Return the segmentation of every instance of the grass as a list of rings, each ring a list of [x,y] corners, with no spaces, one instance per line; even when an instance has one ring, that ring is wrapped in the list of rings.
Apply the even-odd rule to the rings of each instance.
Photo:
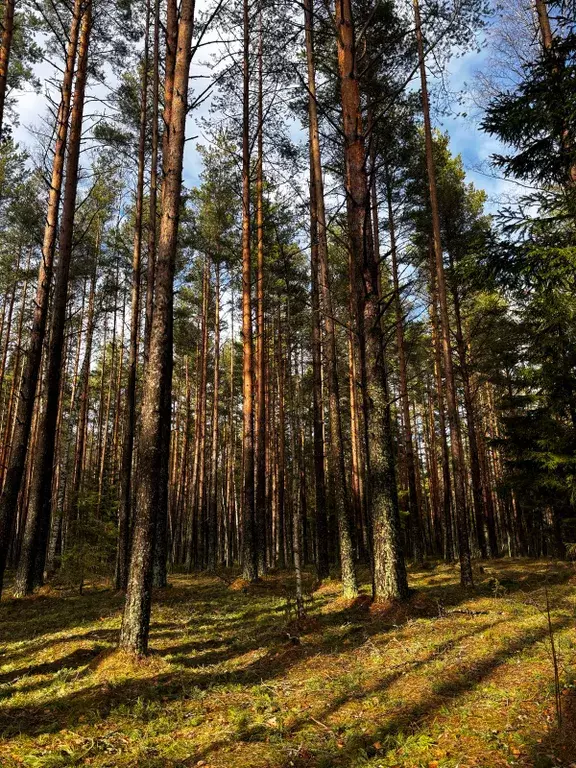
[[[81,596],[48,590],[25,600],[4,599],[0,605],[0,767],[58,768],[87,765],[102,768],[307,768],[449,768],[519,766],[546,768],[576,764],[576,693],[571,676],[576,675],[575,572],[572,565],[539,561],[492,561],[477,573],[478,588],[472,594],[459,589],[457,568],[441,564],[409,574],[415,592],[407,606],[370,606],[367,600],[343,601],[335,580],[308,595],[308,619],[298,625],[290,614],[292,582],[286,574],[269,575],[260,585],[248,588],[212,577],[172,575],[170,587],[155,594],[151,632],[151,656],[140,661],[114,653],[123,596],[95,585]],[[547,620],[537,609],[544,606],[547,585],[561,673],[563,726],[557,729]]]

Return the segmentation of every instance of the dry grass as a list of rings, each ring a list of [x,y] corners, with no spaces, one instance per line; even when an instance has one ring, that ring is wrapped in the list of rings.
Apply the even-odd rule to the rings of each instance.
[[[114,653],[123,596],[99,587],[81,596],[50,591],[21,601],[5,599],[0,607],[0,767],[47,768],[88,765],[104,768],[169,768],[199,766],[215,768],[360,768],[448,768],[516,766],[547,768],[576,764],[576,708],[571,665],[576,664],[575,573],[571,565],[531,561],[498,561],[478,572],[479,587],[473,595],[459,589],[457,569],[443,565],[409,574],[416,592],[406,606],[371,605],[365,600],[343,601],[336,581],[327,582],[307,597],[308,619],[296,623],[290,610],[293,585],[286,575],[269,576],[255,588],[227,578],[172,576],[172,586],[155,595],[149,659],[137,659]],[[556,728],[553,677],[546,621],[536,607],[545,603],[544,586],[548,588],[562,673],[564,727]],[[308,590],[316,588],[310,575]]]

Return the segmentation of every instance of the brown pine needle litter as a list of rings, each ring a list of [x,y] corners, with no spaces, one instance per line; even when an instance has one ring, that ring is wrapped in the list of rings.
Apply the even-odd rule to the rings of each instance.
[[[141,659],[115,651],[123,596],[102,584],[89,586],[83,595],[48,589],[30,599],[14,600],[8,595],[0,605],[0,767],[56,768],[87,765],[102,768],[305,768],[487,768],[509,766],[547,768],[576,766],[576,573],[572,565],[539,561],[503,560],[486,563],[476,574],[478,587],[473,594],[460,589],[457,568],[440,562],[409,573],[413,594],[405,604],[371,604],[367,572],[359,599],[343,600],[336,579],[318,585],[311,572],[306,576],[305,617],[296,617],[293,578],[285,572],[269,575],[253,588],[230,572],[215,577],[171,575],[171,587],[155,593],[149,656]],[[559,673],[562,723],[558,724],[549,626],[546,618],[546,590]]]

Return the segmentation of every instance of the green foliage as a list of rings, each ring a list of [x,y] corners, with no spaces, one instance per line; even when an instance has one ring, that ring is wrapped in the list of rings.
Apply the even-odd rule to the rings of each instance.
[[[534,182],[541,186],[564,185],[576,160],[576,92],[574,86],[576,79],[576,36],[570,35],[564,39],[556,39],[552,52],[544,52],[533,61],[525,64],[523,78],[512,91],[497,95],[489,106],[482,123],[485,131],[497,136],[514,150],[514,154],[496,154],[493,161],[506,175]]]
[[[573,224],[576,219],[576,103],[576,33],[573,18],[560,16],[554,25],[551,48],[538,47],[538,52],[533,59],[522,63],[519,80],[514,82],[512,87],[495,95],[488,106],[482,124],[484,130],[500,139],[509,150],[493,155],[493,163],[505,176],[522,180],[530,190],[521,195],[518,205],[505,205],[499,215],[509,231],[527,235],[548,233],[557,246],[573,238]],[[553,16],[552,6],[548,13]]]
[[[109,519],[96,515],[97,495],[92,492],[82,493],[78,501],[78,517],[69,523],[67,532],[68,540],[61,562],[61,567],[58,573],[58,580],[67,585],[78,588],[81,593],[86,582],[109,577],[113,570],[114,559],[116,550],[116,525]]]

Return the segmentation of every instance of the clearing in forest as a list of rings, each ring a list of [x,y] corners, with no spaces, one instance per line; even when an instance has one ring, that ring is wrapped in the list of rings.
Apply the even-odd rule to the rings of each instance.
[[[457,568],[440,563],[409,574],[415,592],[407,606],[371,606],[366,598],[350,603],[339,598],[339,584],[333,580],[314,590],[311,574],[308,578],[307,620],[297,625],[291,612],[292,581],[284,574],[271,575],[252,589],[215,577],[172,575],[170,587],[155,594],[150,641],[152,655],[138,663],[112,653],[117,640],[123,596],[99,586],[81,595],[51,591],[22,600],[5,599],[0,607],[0,766],[40,768],[89,765],[101,768],[287,768],[291,767],[448,768],[515,766],[552,767],[576,764],[575,703],[571,666],[576,662],[575,595],[576,571],[568,564],[518,560],[489,562],[477,573],[478,589],[472,594],[461,591]],[[558,728],[550,637],[546,612],[547,591],[558,659],[562,725]]]

